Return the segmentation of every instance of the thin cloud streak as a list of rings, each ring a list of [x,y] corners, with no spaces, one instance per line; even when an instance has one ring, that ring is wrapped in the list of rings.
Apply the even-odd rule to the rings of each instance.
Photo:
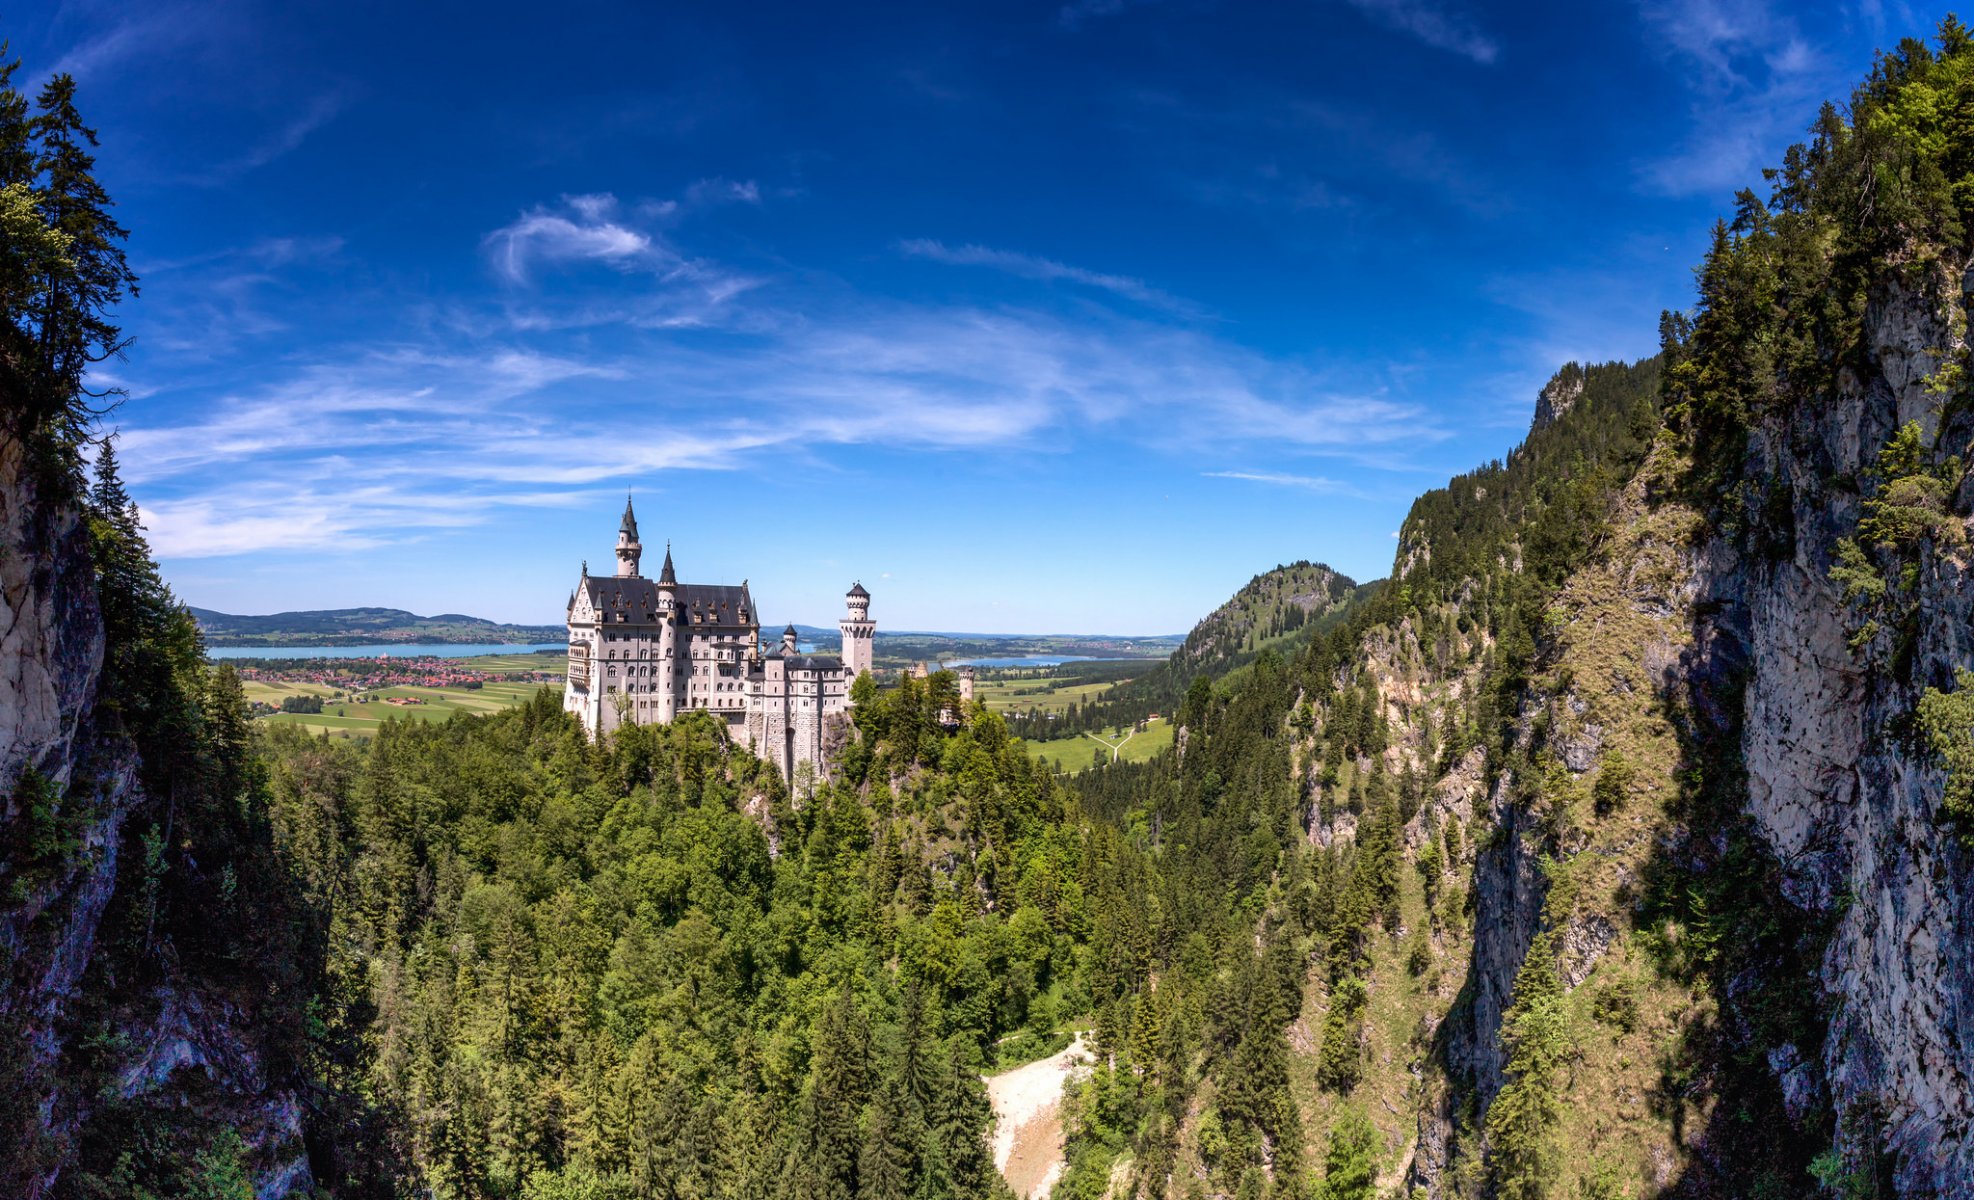
[[[218,165],[189,181],[200,186],[215,186],[235,181],[242,175],[271,163],[298,149],[312,133],[326,125],[342,112],[347,102],[343,93],[331,92],[317,97],[311,101],[304,112],[284,125],[270,137],[240,156]]]
[[[1264,471],[1215,471],[1202,473],[1204,477],[1250,482],[1309,491],[1326,495],[1339,495],[1361,498],[1363,494],[1360,490],[1339,481],[1323,477]]]
[[[899,243],[899,250],[909,256],[949,265],[987,267],[1020,277],[1043,282],[1066,281],[1106,291],[1132,301],[1179,315],[1200,315],[1198,307],[1133,277],[1096,272],[1043,257],[971,244],[952,247],[933,239],[909,239]]]
[[[1475,26],[1469,18],[1426,0],[1346,0],[1351,6],[1383,26],[1412,36],[1432,47],[1462,56],[1482,65],[1492,65],[1499,56],[1499,45]]]

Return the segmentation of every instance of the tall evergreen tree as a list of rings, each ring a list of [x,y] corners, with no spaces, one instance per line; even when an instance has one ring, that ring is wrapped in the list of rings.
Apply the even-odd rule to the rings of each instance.
[[[58,437],[74,446],[95,414],[89,402],[112,393],[87,391],[85,380],[89,366],[120,354],[128,343],[109,311],[127,295],[136,294],[137,277],[129,267],[123,246],[128,231],[111,216],[112,201],[94,174],[97,137],[75,107],[75,80],[64,72],[47,81],[36,98],[36,114],[29,123],[40,202],[48,226],[68,239],[66,262],[47,276],[38,304],[37,357],[41,378],[29,398],[36,420],[53,421]],[[0,100],[0,171],[17,149],[8,144],[7,117],[12,101]]]

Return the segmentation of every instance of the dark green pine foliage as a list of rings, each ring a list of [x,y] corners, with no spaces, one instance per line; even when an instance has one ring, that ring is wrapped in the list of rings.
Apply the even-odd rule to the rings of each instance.
[[[49,468],[72,473],[80,463],[79,451],[104,395],[88,392],[85,381],[90,366],[121,353],[126,342],[110,311],[136,289],[136,280],[122,248],[128,232],[111,216],[112,201],[94,174],[95,132],[84,123],[76,104],[74,79],[59,73],[42,86],[31,117],[25,99],[11,83],[17,64],[0,66],[0,188],[12,189],[15,200],[28,202],[40,226],[33,249],[9,248],[5,350],[0,356],[12,430],[42,448]]]

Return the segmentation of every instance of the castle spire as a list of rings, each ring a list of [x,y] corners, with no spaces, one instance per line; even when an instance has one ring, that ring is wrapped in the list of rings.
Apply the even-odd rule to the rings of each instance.
[[[658,581],[661,586],[676,586],[677,581],[672,558],[670,545],[668,540],[666,548],[666,553],[660,576]]]
[[[620,527],[616,550],[617,568],[616,575],[621,578],[637,577],[642,546],[639,540],[635,518],[628,492],[626,506]]]

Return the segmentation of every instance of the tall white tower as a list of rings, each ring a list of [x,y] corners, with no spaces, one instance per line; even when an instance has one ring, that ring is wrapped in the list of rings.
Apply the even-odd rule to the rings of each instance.
[[[858,583],[853,584],[846,596],[847,606],[846,614],[839,624],[842,640],[842,657],[849,679],[854,680],[858,675],[871,670],[873,662],[875,624],[869,617],[870,594]]]
[[[616,549],[617,570],[616,575],[621,578],[635,577],[638,573],[642,546],[639,541],[636,522],[630,498],[627,494],[626,508],[621,523]]]

